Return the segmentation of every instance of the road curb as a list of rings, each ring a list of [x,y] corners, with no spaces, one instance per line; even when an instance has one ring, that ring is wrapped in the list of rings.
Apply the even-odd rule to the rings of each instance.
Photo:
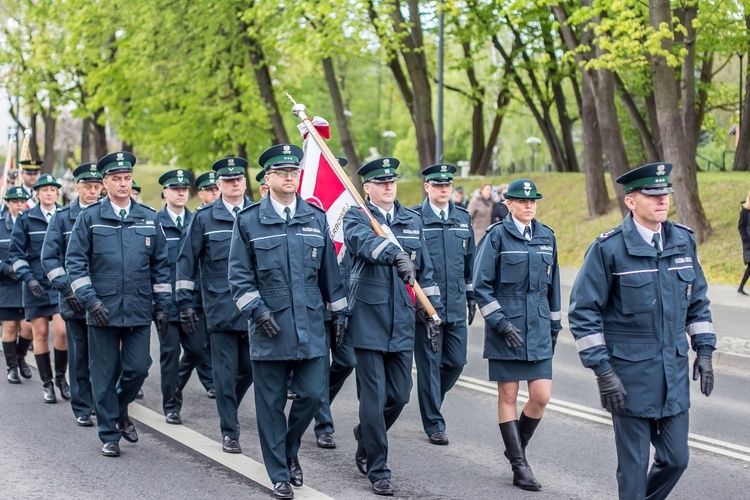
[[[713,353],[714,365],[739,369],[750,371],[750,355],[741,354],[718,350]]]

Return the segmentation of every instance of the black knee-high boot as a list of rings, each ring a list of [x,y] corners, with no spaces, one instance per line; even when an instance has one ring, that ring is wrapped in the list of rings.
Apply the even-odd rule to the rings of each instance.
[[[18,338],[17,350],[18,360],[18,364],[20,371],[20,373],[23,378],[30,379],[32,376],[32,372],[30,368],[26,362],[25,357],[32,343],[32,339],[28,339],[24,338],[19,335]]]
[[[522,448],[525,452],[527,446],[529,442],[540,422],[541,418],[537,419],[528,417],[525,413],[522,412],[519,421],[519,432],[521,443]]]
[[[744,295],[749,295],[744,291],[744,287],[746,283],[750,277],[750,264],[747,264],[742,280],[738,289],[738,292]]]
[[[65,376],[68,364],[68,350],[62,350],[54,349],[55,373],[55,384],[59,388],[62,398],[69,401],[71,397],[70,392],[70,388]]]
[[[519,429],[519,421],[515,420],[510,422],[500,423],[499,425],[503,440],[513,472],[513,485],[525,490],[534,491],[540,490],[542,486],[536,479],[527,464],[521,444]]]
[[[21,382],[18,371],[18,360],[17,356],[16,343],[15,341],[7,342],[3,341],[2,344],[7,367],[7,379],[10,384],[20,384]]]
[[[35,354],[35,357],[40,376],[43,383],[44,393],[44,403],[56,403],[57,400],[54,389],[51,363],[49,352],[41,354]]]

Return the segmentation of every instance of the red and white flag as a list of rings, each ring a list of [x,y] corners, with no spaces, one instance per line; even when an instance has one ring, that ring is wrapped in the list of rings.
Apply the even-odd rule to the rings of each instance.
[[[303,148],[304,152],[302,175],[298,191],[302,198],[326,211],[329,226],[339,261],[343,258],[345,248],[344,244],[343,223],[344,215],[349,208],[358,205],[354,198],[347,190],[344,184],[338,177],[315,141],[310,137],[307,128],[301,122],[298,126],[304,140]],[[326,140],[330,139],[330,124],[324,119],[315,115],[312,122],[321,137]]]

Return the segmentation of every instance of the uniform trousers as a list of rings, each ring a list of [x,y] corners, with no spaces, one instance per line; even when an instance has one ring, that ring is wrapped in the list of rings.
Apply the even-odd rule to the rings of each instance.
[[[91,416],[93,407],[93,402],[89,360],[89,339],[88,326],[85,319],[65,319],[68,348],[68,357],[71,403],[72,410],[76,417]]]
[[[356,365],[356,359],[354,353],[354,349],[350,346],[343,345],[337,348],[329,349],[329,354],[324,367],[325,386],[328,390],[324,390],[324,402],[315,417],[315,425],[314,429],[316,436],[326,433],[333,434],[335,430],[330,406],[333,401],[343,386],[346,380],[353,371]],[[327,331],[330,331],[329,324],[331,322],[326,321]],[[328,341],[330,345],[330,335],[327,335]]]
[[[197,331],[192,335],[187,335],[182,329],[180,323],[170,322],[166,336],[160,337],[160,354],[161,386],[163,402],[163,410],[165,415],[174,412],[181,412],[181,401],[177,392],[179,385],[179,371],[181,348],[184,349],[184,358],[188,364],[198,364],[202,358],[203,338]]]
[[[323,403],[324,397],[324,372],[325,356],[305,360],[252,361],[253,372],[255,379],[254,387],[257,424],[263,459],[268,474],[272,482],[289,481],[290,477],[286,459],[297,456],[301,443],[302,436]],[[289,373],[293,373],[290,389],[298,396],[292,401],[288,419],[284,412],[287,399],[287,382]]]
[[[387,466],[388,440],[387,431],[395,422],[409,400],[412,383],[411,371],[413,351],[386,352],[355,348],[357,368],[356,372],[360,387],[359,424],[355,429],[355,439],[364,446],[367,456],[367,476],[373,483],[381,479],[391,477],[391,472]]]
[[[253,382],[253,375],[249,351],[249,341],[247,332],[239,331],[223,331],[221,332],[210,332],[211,340],[211,350],[214,386],[216,391],[216,404],[220,419],[220,428],[223,435],[235,440],[239,440],[238,409],[246,393]]]
[[[688,441],[689,413],[687,410],[676,415],[657,419],[651,419],[617,415],[613,415],[613,420],[618,461],[617,475],[619,498],[628,500],[645,499],[654,500],[666,498],[674,487],[688,466],[689,456]],[[654,462],[649,472],[648,468],[651,443],[655,447]]]
[[[444,323],[440,325],[440,343],[438,352],[434,353],[426,336],[424,324],[420,321],[416,321],[414,357],[417,369],[417,383],[419,407],[424,430],[429,435],[439,431],[445,432],[446,428],[445,421],[440,410],[446,394],[455,384],[459,378],[467,361],[467,326],[465,321],[460,322]]]
[[[92,392],[97,413],[98,431],[101,442],[119,441],[122,435],[116,428],[116,422],[128,418],[128,405],[132,402],[147,376],[152,361],[150,355],[150,325],[131,327],[101,327],[89,326],[89,351]]]
[[[200,360],[195,356],[185,351],[182,356],[179,362],[178,373],[178,394],[181,400],[181,393],[189,380],[193,370],[195,370],[201,383],[206,390],[214,388],[211,364],[210,335],[207,333],[205,315],[202,311],[197,312],[198,320],[196,323],[195,342],[202,342],[200,349],[202,355]]]

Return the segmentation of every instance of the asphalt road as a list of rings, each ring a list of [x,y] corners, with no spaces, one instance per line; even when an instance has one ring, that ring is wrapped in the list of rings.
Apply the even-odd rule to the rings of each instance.
[[[252,391],[240,410],[242,456],[221,454],[219,430],[214,401],[209,399],[194,376],[184,394],[183,427],[164,424],[159,387],[157,336],[152,335],[152,357],[155,361],[144,387],[146,398],[131,407],[141,439],[136,445],[123,441],[121,458],[102,458],[95,428],[77,428],[68,404],[44,405],[37,372],[32,380],[16,387],[0,381],[0,469],[3,475],[0,498],[113,499],[150,498],[270,498],[257,437]],[[594,375],[580,365],[570,333],[563,331],[554,362],[553,399],[538,431],[528,449],[528,458],[544,490],[536,493],[524,492],[511,485],[511,474],[497,426],[495,389],[486,379],[487,363],[481,358],[483,337],[481,323],[470,328],[469,363],[458,386],[449,394],[444,407],[450,446],[431,446],[420,425],[415,387],[411,401],[390,433],[389,463],[397,498],[443,499],[468,498],[604,499],[616,497],[616,459],[611,426],[605,413],[600,410]],[[750,484],[750,371],[718,366],[716,388],[710,399],[700,395],[696,382],[692,384],[691,437],[691,463],[671,498],[747,498]],[[306,433],[299,456],[308,488],[296,491],[297,498],[373,499],[369,483],[354,467],[355,446],[351,431],[358,419],[354,379],[350,379],[334,404],[337,450],[317,449],[312,428]],[[745,320],[716,313],[714,322]]]

